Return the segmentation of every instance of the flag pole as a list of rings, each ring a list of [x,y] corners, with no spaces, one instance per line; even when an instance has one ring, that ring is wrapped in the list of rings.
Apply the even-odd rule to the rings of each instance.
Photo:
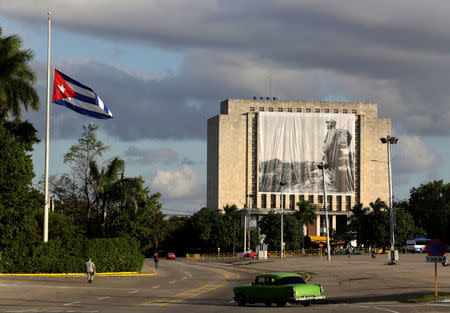
[[[45,157],[45,196],[44,215],[43,238],[43,242],[48,242],[48,223],[49,201],[48,183],[49,169],[49,134],[50,136],[49,127],[49,122],[50,116],[49,112],[50,108],[49,102],[50,104],[50,48],[51,26],[51,12],[48,12],[48,40],[47,75],[47,92],[46,115],[46,134]]]

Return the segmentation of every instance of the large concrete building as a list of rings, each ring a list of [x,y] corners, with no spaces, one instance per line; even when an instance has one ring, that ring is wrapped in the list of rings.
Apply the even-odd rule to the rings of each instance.
[[[308,235],[324,235],[323,189],[323,172],[316,167],[323,162],[333,165],[325,171],[327,196],[326,197],[332,227],[335,229],[346,223],[351,208],[359,202],[365,206],[379,198],[387,202],[389,197],[387,162],[387,147],[380,142],[380,138],[391,134],[391,120],[378,118],[377,104],[362,102],[286,101],[273,98],[255,98],[251,99],[227,99],[220,104],[220,114],[209,119],[207,133],[207,207],[215,209],[234,204],[239,208],[251,208],[252,214],[262,214],[281,208],[281,181],[286,183],[283,192],[283,207],[288,211],[298,209],[296,203],[303,200],[316,204],[318,216],[316,222],[307,229]]]

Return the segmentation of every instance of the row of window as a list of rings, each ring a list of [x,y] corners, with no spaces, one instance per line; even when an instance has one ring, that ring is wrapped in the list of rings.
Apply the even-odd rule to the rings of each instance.
[[[294,210],[297,202],[307,201],[311,203],[315,203],[314,200],[314,195],[308,195],[306,199],[305,195],[299,195],[299,199],[296,203],[295,195],[283,195],[283,208]],[[261,196],[261,208],[273,208],[273,209],[277,208],[276,203],[277,194],[272,194],[268,195],[263,193]],[[343,206],[343,200],[346,199],[344,204],[346,209],[349,210],[351,207],[351,196],[336,196],[336,210],[342,210]],[[333,196],[327,196],[327,207],[332,209],[333,205]],[[320,194],[317,198],[319,204],[323,203],[323,196]],[[286,205],[286,197],[289,197],[289,203],[290,204]]]
[[[259,111],[262,112],[266,111],[265,110],[265,108],[263,107],[259,107]],[[316,108],[315,111],[315,113],[320,113],[321,111],[321,109],[320,108]],[[323,109],[323,112],[326,113],[330,113],[330,109]],[[274,108],[273,107],[269,107],[268,110],[270,112],[274,112]],[[296,112],[300,113],[302,112],[302,108],[298,108],[297,107]],[[310,108],[306,108],[305,111],[307,113],[311,113],[311,109]],[[250,107],[250,111],[253,112],[255,112],[256,108],[254,107]],[[348,110],[346,109],[342,109],[342,113],[347,114],[348,112]],[[354,109],[350,111],[353,114],[357,114],[357,110]],[[279,112],[283,112],[284,109],[282,108],[277,108],[278,113]],[[293,112],[293,109],[291,108],[287,108],[287,112]],[[334,108],[333,113],[339,113],[339,109],[335,109]]]

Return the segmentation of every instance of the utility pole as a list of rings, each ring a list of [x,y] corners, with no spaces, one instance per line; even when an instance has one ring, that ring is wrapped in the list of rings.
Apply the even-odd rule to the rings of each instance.
[[[328,214],[326,190],[325,175],[325,171],[329,166],[322,161],[322,164],[318,164],[318,168],[322,170],[323,182],[323,200],[324,206],[323,208],[325,212],[326,230],[327,254],[327,261],[331,261],[330,252],[329,229],[329,221]]]
[[[283,220],[284,214],[284,203],[283,192],[284,188],[283,188],[286,184],[286,182],[279,182],[279,184],[281,187],[281,233],[280,252],[280,258],[283,259],[284,250],[283,243],[284,240],[283,239],[284,236],[283,231],[283,226],[284,222]]]
[[[398,138],[387,135],[386,138],[379,138],[383,144],[387,144],[388,171],[389,196],[389,202],[390,224],[390,240],[391,260],[390,264],[392,265],[396,264],[395,259],[395,243],[394,230],[395,232],[394,225],[394,216],[392,184],[391,161],[391,145],[398,143]]]

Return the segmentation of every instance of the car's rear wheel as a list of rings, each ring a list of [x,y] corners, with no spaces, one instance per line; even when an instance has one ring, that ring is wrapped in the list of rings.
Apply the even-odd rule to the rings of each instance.
[[[237,294],[239,295],[236,295],[236,300],[239,306],[245,306],[246,302],[246,301],[245,297],[241,294]]]
[[[265,303],[264,301],[265,306],[270,307],[272,303],[270,301],[266,301]]]
[[[306,307],[310,305],[311,303],[308,301],[304,301],[302,304]]]
[[[285,306],[287,302],[286,300],[280,300],[282,299],[276,301],[276,305],[279,307],[283,307]]]

